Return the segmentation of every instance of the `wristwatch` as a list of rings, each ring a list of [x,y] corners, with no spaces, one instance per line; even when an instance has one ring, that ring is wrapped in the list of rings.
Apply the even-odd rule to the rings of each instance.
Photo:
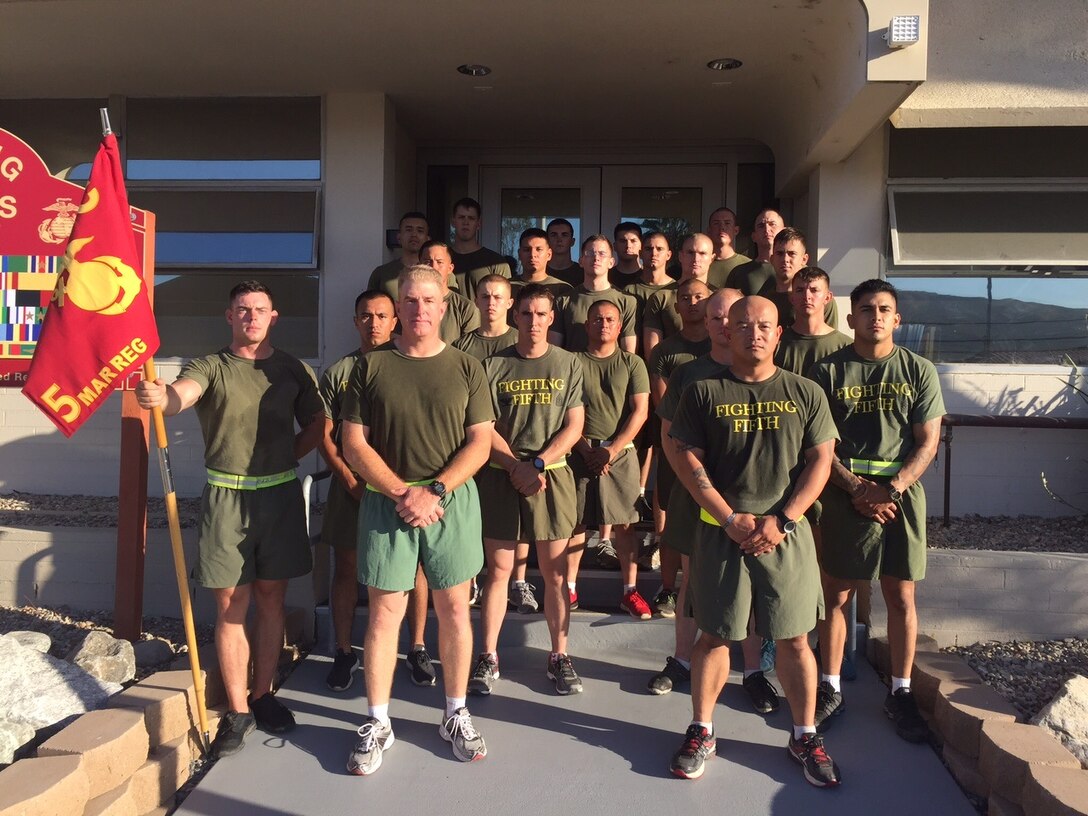
[[[774,514],[779,523],[781,529],[784,534],[788,535],[794,532],[797,526],[797,521],[792,520],[781,511]]]
[[[899,502],[902,498],[902,492],[893,486],[889,483],[887,486],[889,497],[892,502]]]
[[[444,498],[447,492],[446,485],[442,482],[437,480],[427,485],[428,488],[434,495],[440,499]]]
[[[546,468],[546,464],[544,460],[540,457],[535,457],[532,461],[533,466],[540,472],[544,472]]]

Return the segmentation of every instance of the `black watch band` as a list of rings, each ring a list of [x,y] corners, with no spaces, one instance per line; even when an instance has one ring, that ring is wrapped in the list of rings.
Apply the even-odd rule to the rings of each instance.
[[[780,528],[784,534],[788,535],[794,532],[797,526],[797,521],[792,520],[781,511],[774,513],[779,523]]]
[[[440,499],[445,497],[447,490],[446,485],[440,481],[436,480],[428,485],[428,487],[432,493]]]

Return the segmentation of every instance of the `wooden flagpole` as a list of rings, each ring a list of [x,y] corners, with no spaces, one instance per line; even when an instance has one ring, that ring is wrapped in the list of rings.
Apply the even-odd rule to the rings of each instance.
[[[158,458],[164,493],[164,497],[183,623],[194,686],[200,731],[202,736],[201,749],[205,756],[210,756],[210,733],[207,718],[204,677],[201,669],[190,595],[188,588],[187,574],[176,494],[173,481],[164,416],[161,407],[156,406],[151,411],[158,451]],[[153,358],[149,358],[143,365],[144,378],[152,382],[158,378]],[[100,108],[103,137],[112,132],[107,108]]]

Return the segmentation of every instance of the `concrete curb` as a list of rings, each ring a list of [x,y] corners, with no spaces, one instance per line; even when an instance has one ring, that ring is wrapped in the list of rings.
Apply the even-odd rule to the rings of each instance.
[[[982,683],[977,675],[960,656],[932,651],[935,639],[919,635],[919,649],[912,674],[912,684],[919,707],[941,745],[942,756],[955,779],[966,792],[987,799],[991,816],[1088,816],[1088,770],[1084,770],[1074,755],[1042,728],[1017,721],[1016,711],[995,691]],[[887,638],[869,637],[868,660],[879,672],[890,675]]]

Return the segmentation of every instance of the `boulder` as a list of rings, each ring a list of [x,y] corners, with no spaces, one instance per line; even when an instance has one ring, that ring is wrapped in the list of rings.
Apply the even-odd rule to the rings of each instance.
[[[155,667],[172,661],[175,655],[172,645],[168,642],[160,638],[155,638],[148,640],[141,640],[134,644],[133,648],[136,666],[140,668]]]
[[[80,643],[73,647],[66,657],[68,661],[82,668],[93,676],[101,680],[114,683],[124,683],[134,679],[136,667],[135,655],[132,644],[127,641],[114,638],[106,632],[98,630],[90,630]]]
[[[1088,678],[1076,674],[1069,679],[1050,703],[1042,709],[1031,722],[1049,731],[1077,758],[1083,768],[1088,768]]]
[[[0,764],[9,764],[14,761],[16,751],[35,737],[35,729],[26,723],[7,721],[0,721]]]
[[[40,729],[104,706],[108,698],[122,689],[119,684],[101,681],[74,664],[25,647],[9,636],[0,636],[0,720],[23,723],[35,729]]]
[[[7,637],[12,637],[22,645],[42,653],[47,653],[52,645],[51,639],[49,635],[41,632],[24,630],[20,631],[14,631],[7,633]]]

